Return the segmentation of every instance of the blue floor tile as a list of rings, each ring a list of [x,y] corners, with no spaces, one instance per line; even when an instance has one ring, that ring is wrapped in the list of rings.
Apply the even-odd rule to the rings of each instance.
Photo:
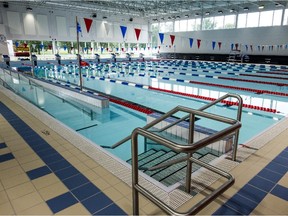
[[[33,150],[38,154],[39,152],[49,150],[47,149],[52,149],[52,147],[50,145],[46,144],[41,144],[39,141],[39,144],[35,145],[35,144],[31,146],[32,145],[30,145]]]
[[[247,183],[262,190],[266,192],[272,191],[271,190],[275,185],[276,184],[272,182],[261,177],[257,176],[254,177]]]
[[[46,175],[51,173],[51,170],[46,166],[42,166],[44,167],[41,167],[31,170],[27,172],[26,172],[30,179],[32,180]]]
[[[96,215],[127,215],[121,208],[114,203],[105,208],[93,214]]]
[[[251,201],[258,203],[260,203],[267,194],[268,193],[264,191],[252,186],[248,184],[247,184],[241,188],[237,193],[237,195],[240,195],[250,200]]]
[[[284,157],[284,158],[288,159],[288,151],[282,151],[278,156]]]
[[[72,167],[68,167],[64,169],[62,169],[60,170],[55,172],[55,175],[63,181],[64,180],[75,175],[80,174],[80,173],[75,167],[71,166]]]
[[[61,155],[57,152],[57,153],[46,157],[42,157],[42,160],[48,165],[55,163],[59,161],[64,160],[63,156]]]
[[[241,196],[237,194],[236,194],[224,204],[230,207],[235,210],[235,211],[240,213],[244,215],[249,215],[254,209],[258,204],[258,203],[252,201]]]
[[[93,214],[107,207],[113,203],[113,201],[106,196],[106,195],[101,192],[96,195],[93,196],[83,201],[82,203],[91,214]]]
[[[272,160],[272,161],[280,164],[284,166],[288,169],[287,165],[288,163],[288,159],[287,159],[283,157],[277,156],[276,158]]]
[[[264,169],[260,171],[257,175],[258,176],[262,177],[266,179],[275,183],[277,183],[282,177],[282,175],[278,173],[272,171],[268,169],[264,168]]]
[[[80,173],[81,174],[76,175],[64,180],[63,183],[65,184],[67,188],[71,190],[81,186],[82,185],[83,185],[89,182],[89,181],[84,175]]]
[[[219,215],[242,215],[242,214],[236,211],[225,205],[222,205],[219,209],[215,211],[212,215],[218,216]]]
[[[76,198],[69,192],[66,193],[51,199],[47,201],[46,201],[49,207],[52,211],[54,214],[73,205],[77,203],[78,202]]]
[[[287,171],[287,167],[284,166],[278,163],[274,162],[270,162],[265,168],[277,173],[282,174],[280,175],[284,175]]]
[[[0,149],[6,148],[8,146],[4,143],[0,143]]]
[[[52,148],[49,148],[43,151],[37,152],[37,153],[41,158],[45,158],[49,157],[58,153],[59,154],[56,150]]]
[[[95,186],[95,185],[91,183],[87,183],[87,184],[81,186],[73,190],[71,190],[71,192],[79,201],[83,201],[83,200],[88,198],[92,196],[97,194],[97,193],[101,192],[101,190]]]
[[[274,189],[271,191],[271,195],[272,194],[278,197],[287,201],[288,201],[288,188],[285,187],[281,185],[276,185]]]
[[[0,162],[4,162],[15,158],[13,154],[12,153],[8,153],[6,154],[0,155]]]
[[[55,172],[62,169],[67,168],[71,166],[72,166],[69,162],[64,159],[59,161],[58,162],[49,164],[49,168]]]

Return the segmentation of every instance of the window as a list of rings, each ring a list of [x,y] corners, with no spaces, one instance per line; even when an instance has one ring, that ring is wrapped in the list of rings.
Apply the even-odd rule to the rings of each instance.
[[[210,30],[214,29],[214,25],[215,26],[213,17],[206,17],[208,18],[204,18],[202,22],[202,30]]]
[[[218,16],[214,17],[214,29],[223,29],[224,25],[224,16]]]
[[[187,20],[181,20],[180,23],[180,31],[187,31]]]
[[[281,24],[283,10],[282,9],[280,10],[276,10],[274,11],[273,22],[273,26],[280,26]]]
[[[245,28],[246,26],[247,16],[246,12],[245,14],[239,14],[238,17],[237,28]]]
[[[171,21],[167,22],[165,24],[165,32],[173,32],[173,22]]]
[[[283,25],[288,25],[288,9],[285,9],[284,20],[283,21]]]
[[[235,28],[236,24],[236,15],[226,15],[224,19],[224,28],[227,29]]]
[[[179,32],[180,30],[180,21],[175,21],[174,26],[174,30],[175,32]]]
[[[195,27],[195,21],[197,20],[193,19],[189,19],[187,22],[187,31],[191,31],[195,30],[196,25]]]
[[[247,23],[246,27],[258,27],[259,21],[259,12],[251,12],[253,13],[248,13],[247,16]]]
[[[200,30],[201,28],[201,18],[197,18],[195,21],[195,29],[193,30]]]
[[[264,12],[260,12],[260,14],[259,27],[264,26],[272,26],[273,18],[273,11],[262,11]]]

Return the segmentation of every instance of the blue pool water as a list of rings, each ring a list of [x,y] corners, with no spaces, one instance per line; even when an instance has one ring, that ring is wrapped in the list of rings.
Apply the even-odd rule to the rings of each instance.
[[[242,116],[242,127],[240,132],[239,143],[244,143],[270,126],[278,122],[287,112],[288,100],[282,97],[269,95],[258,95],[254,93],[223,89],[207,86],[204,87],[200,85],[187,83],[168,80],[162,80],[157,77],[158,73],[151,72],[151,67],[146,66],[145,70],[138,69],[139,74],[129,75],[129,73],[134,71],[129,67],[130,72],[124,73],[126,66],[118,63],[119,71],[108,70],[109,65],[103,65],[100,70],[96,70],[82,69],[83,73],[88,77],[83,77],[83,86],[111,95],[149,107],[159,111],[166,112],[178,105],[190,107],[197,109],[208,103],[207,101],[159,92],[122,84],[112,82],[105,80],[94,79],[89,76],[94,75],[124,81],[147,85],[158,88],[160,87],[164,89],[173,90],[178,90],[189,93],[217,98],[229,92],[240,94],[243,99],[245,104],[249,104],[267,107],[275,109],[280,112],[281,115],[249,109],[244,109]],[[73,67],[62,67],[55,70],[47,70],[45,74],[47,78],[54,78],[75,84],[79,84],[79,76],[72,71],[77,72],[77,68]],[[262,89],[260,88],[276,91],[283,91],[283,87],[279,86],[245,83],[236,83],[232,81],[229,82],[225,80],[215,79],[208,79],[210,82],[222,84],[239,85]],[[236,119],[236,106],[226,107],[221,104],[208,109],[207,111]],[[197,121],[198,125],[217,130],[221,129],[225,125],[220,125],[202,118],[201,121]],[[180,73],[178,70],[161,66],[157,69]],[[203,77],[193,77],[194,80],[207,82],[207,78]],[[168,77],[181,78],[177,74],[163,75]],[[229,75],[234,77],[236,73],[244,73],[244,70],[231,72],[235,74]],[[227,75],[230,71],[216,69]],[[150,77],[149,78],[148,74],[156,75],[155,79]],[[144,77],[138,75],[146,73]],[[186,75],[185,79],[192,78]],[[187,70],[185,73],[193,73]],[[164,73],[160,72],[161,77]],[[196,70],[204,70],[199,68]],[[71,74],[67,73],[70,70]]]
[[[149,90],[132,86],[92,78],[89,76],[112,78],[116,80],[124,81],[147,85],[153,87],[190,93],[217,98],[229,92],[240,94],[242,96],[245,103],[270,107],[279,111],[281,115],[277,114],[248,109],[243,109],[242,122],[243,125],[240,131],[239,143],[244,143],[253,137],[277,122],[286,114],[287,100],[283,97],[267,95],[258,95],[248,92],[235,91],[208,86],[204,86],[182,82],[160,79],[160,77],[166,77],[180,79],[202,81],[207,81],[207,77],[197,77],[188,75],[192,73],[207,74],[202,67],[181,68],[179,67],[175,69],[167,63],[161,63],[142,65],[137,63],[133,66],[124,63],[115,65],[94,65],[90,68],[82,68],[82,72],[88,76],[83,78],[83,85],[88,88],[92,89],[149,107],[162,112],[166,112],[178,105],[190,107],[197,109],[208,103],[207,101]],[[27,80],[21,80],[17,82],[17,78],[4,77],[4,79],[24,97],[30,101],[43,109],[62,122],[99,145],[105,145],[110,146],[121,139],[130,134],[135,127],[143,127],[146,123],[146,116],[139,112],[111,103],[109,109],[88,109],[82,104],[69,98],[66,100],[56,97],[52,94],[40,88],[33,86],[29,86]],[[48,79],[56,79],[76,84],[79,84],[79,77],[77,74],[77,67],[70,65],[62,67],[49,66],[36,69],[36,75],[40,77],[44,77]],[[240,83],[233,81],[221,80],[212,78],[208,80],[213,83],[249,86],[255,88],[269,88],[274,91],[287,91],[287,89],[280,86],[264,86],[260,84]],[[209,112],[222,115],[236,119],[236,106],[227,107],[220,104],[208,109]],[[110,151],[123,160],[130,158],[130,143],[128,142],[120,147]],[[198,125],[218,130],[225,126],[224,124],[217,124],[206,119],[202,119],[196,122]],[[230,76],[237,77],[236,73],[245,73],[249,68],[242,67],[238,69],[233,69],[238,71],[230,72]],[[221,67],[216,70],[221,73],[221,76],[228,76],[227,69]],[[213,76],[218,75],[213,68],[208,74]],[[132,68],[138,64],[138,69]],[[180,73],[181,71],[187,73],[184,75]],[[145,76],[138,76],[143,73]]]

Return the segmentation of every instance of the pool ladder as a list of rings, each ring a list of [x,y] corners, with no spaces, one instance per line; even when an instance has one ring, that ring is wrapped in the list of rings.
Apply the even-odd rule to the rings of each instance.
[[[239,130],[241,126],[241,120],[243,101],[240,95],[229,93],[204,106],[197,110],[181,106],[178,106],[141,128],[137,128],[128,136],[111,146],[102,146],[102,147],[114,149],[131,139],[132,151],[132,185],[133,207],[133,215],[139,215],[139,192],[168,214],[179,215],[186,215],[195,214],[206,206],[234,184],[235,179],[232,175],[216,167],[201,161],[193,157],[193,153],[208,145],[225,137],[230,134],[234,133],[234,141],[232,149],[232,160],[236,161],[237,150],[239,135]],[[154,170],[162,168],[185,161],[187,161],[186,176],[186,180],[185,185],[187,193],[190,193],[192,168],[192,163],[195,163],[227,179],[227,181],[202,200],[196,204],[186,212],[177,212],[146,189],[139,184],[138,157],[138,136],[143,136],[145,140],[149,139],[178,153],[186,153],[187,156],[169,161],[149,168],[148,170]],[[215,133],[198,141],[194,142],[194,135],[195,117],[199,116],[231,125]],[[155,134],[155,132],[162,132],[181,122],[189,119],[189,127],[188,144],[184,145],[177,143]],[[238,102],[237,119],[233,119],[203,111],[228,98],[236,98]],[[174,116],[173,115],[178,112],[184,112],[189,114],[168,125],[160,129],[148,130],[168,117]]]

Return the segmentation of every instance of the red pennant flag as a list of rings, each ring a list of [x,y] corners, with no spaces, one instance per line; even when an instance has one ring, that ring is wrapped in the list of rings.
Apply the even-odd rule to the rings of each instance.
[[[171,42],[172,46],[174,44],[175,36],[176,35],[170,35]]]
[[[169,45],[169,48],[171,48],[171,45]]]
[[[160,46],[158,46],[158,49],[160,49]]]
[[[141,29],[135,28],[134,28],[137,40],[138,42],[140,34],[141,33]]]
[[[201,39],[197,39],[197,44],[198,50],[200,47],[201,43]]]
[[[238,48],[239,44],[237,42],[235,45],[236,50],[238,50]]]
[[[218,42],[219,51],[221,48],[222,42]]]
[[[24,42],[24,46],[26,49],[28,44],[26,42],[25,44]]]
[[[84,18],[84,20],[86,27],[87,33],[89,33],[93,20],[92,19]]]

